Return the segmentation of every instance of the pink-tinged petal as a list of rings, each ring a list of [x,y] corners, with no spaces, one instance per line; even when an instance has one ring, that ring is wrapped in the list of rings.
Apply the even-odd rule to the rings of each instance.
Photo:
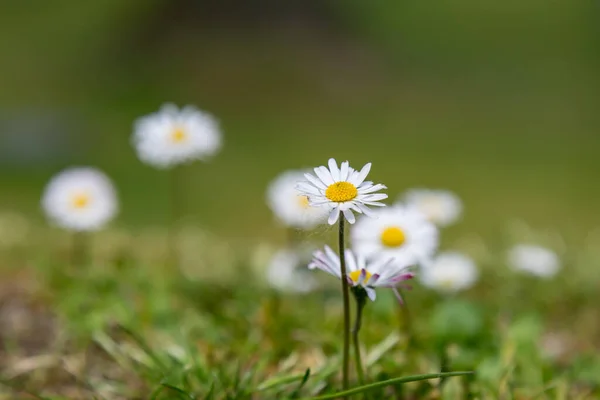
[[[365,279],[367,275],[367,271],[365,269],[361,269],[359,277],[357,284],[362,286],[364,283]]]
[[[329,169],[333,178],[334,181],[340,181],[340,170],[335,159],[331,158],[328,162]]]
[[[373,274],[369,280],[368,284],[371,286],[375,286],[380,277],[380,274]]]
[[[403,281],[409,280],[413,278],[415,274],[409,273],[406,274],[404,274],[397,276],[394,277],[388,280],[392,283],[397,283]]]
[[[399,303],[402,305],[404,304],[402,297],[399,291],[395,288],[392,289]]]

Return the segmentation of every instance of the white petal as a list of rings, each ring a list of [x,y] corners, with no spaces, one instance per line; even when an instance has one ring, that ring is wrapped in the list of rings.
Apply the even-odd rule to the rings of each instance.
[[[324,183],[312,175],[307,173],[304,175],[308,181],[309,181],[314,185],[320,189],[325,190],[327,187]]]
[[[367,163],[362,169],[358,175],[354,183],[357,186],[361,185],[364,181],[366,177],[370,171],[371,167],[371,163]]]
[[[350,249],[346,249],[345,253],[346,269],[348,274],[358,269],[355,257],[353,253]]]
[[[388,198],[388,196],[387,194],[380,193],[376,194],[364,195],[360,197],[361,200],[370,201],[378,201],[383,200]]]
[[[320,193],[318,189],[307,182],[299,182],[296,187],[298,191],[305,193],[307,193],[313,195],[319,195]]]
[[[333,184],[335,182],[334,181],[330,172],[326,167],[321,166],[314,169],[314,170],[318,177],[324,184],[328,186]]]
[[[377,184],[366,188],[360,187],[358,189],[359,193],[364,194],[372,193],[383,189],[387,189],[387,187],[385,185],[381,184]]]
[[[328,220],[328,224],[331,225],[335,224],[338,221],[339,217],[340,211],[338,207],[334,207],[331,211]]]
[[[375,301],[376,297],[376,293],[374,289],[369,287],[366,287],[365,289],[369,298],[371,301]]]
[[[354,224],[356,221],[356,219],[353,213],[350,209],[347,209],[343,211],[344,216],[346,219],[350,224]]]
[[[332,158],[328,160],[329,169],[334,180],[335,181],[340,181],[340,171],[337,165],[337,163],[335,159]]]
[[[346,181],[348,179],[349,171],[349,162],[347,161],[343,162],[342,161],[341,167],[340,178],[342,181]]]

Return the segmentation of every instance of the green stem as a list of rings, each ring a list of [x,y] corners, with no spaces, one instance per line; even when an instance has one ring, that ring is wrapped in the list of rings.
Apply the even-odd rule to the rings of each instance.
[[[398,309],[398,315],[400,331],[401,336],[404,332],[407,338],[407,347],[410,348],[412,344],[413,338],[412,330],[411,317],[409,309],[407,305],[405,296],[402,296],[403,304],[399,304]],[[397,288],[398,292],[402,295],[401,289]]]
[[[340,214],[339,225],[339,251],[341,271],[342,292],[343,296],[344,316],[343,314],[344,322],[343,365],[342,373],[343,381],[343,389],[345,390],[349,388],[349,365],[350,319],[350,310],[349,291],[347,273],[345,259],[345,242],[344,233],[345,231],[344,216]]]
[[[359,338],[359,332],[361,328],[362,322],[362,312],[366,303],[366,294],[362,288],[354,291],[356,303],[356,317],[354,327],[352,331],[353,339],[355,360],[355,364],[358,380],[360,385],[363,385],[365,381],[363,369],[363,365],[361,359],[360,347]]]
[[[180,262],[178,248],[178,242],[177,238],[179,231],[179,220],[181,216],[181,196],[179,180],[180,171],[179,167],[176,166],[169,171],[169,219],[168,258],[168,263],[179,269]]]
[[[440,373],[444,373],[448,372],[449,364],[449,360],[448,358],[446,342],[445,341],[440,345],[439,349],[440,365]],[[440,384],[441,386],[444,382],[446,380],[442,377]]]
[[[396,385],[406,383],[433,379],[453,377],[473,374],[473,371],[460,371],[458,372],[451,372],[443,374],[435,373],[437,374],[425,374],[399,378],[395,378],[362,386],[348,390],[331,394],[309,398],[305,398],[300,400],[326,400],[342,398],[387,386]]]
[[[76,271],[81,268],[87,263],[88,259],[88,235],[84,232],[74,232],[72,236],[71,258],[71,262],[75,272]]]

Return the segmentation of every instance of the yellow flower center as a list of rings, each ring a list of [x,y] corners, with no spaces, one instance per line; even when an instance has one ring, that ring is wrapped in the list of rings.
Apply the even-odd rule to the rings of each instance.
[[[183,128],[179,127],[178,127],[171,132],[171,134],[170,138],[173,143],[180,143],[186,140],[188,136],[186,132]]]
[[[388,227],[382,232],[381,237],[381,242],[387,247],[399,247],[405,243],[406,238],[404,232],[398,227]]]
[[[302,208],[306,209],[310,207],[309,199],[308,196],[299,196],[298,198],[298,202]]]
[[[341,203],[350,201],[357,197],[358,191],[356,187],[352,184],[348,182],[343,181],[334,183],[327,188],[325,194],[326,197],[333,202]]]
[[[360,278],[361,272],[360,270],[357,270],[352,272],[347,276],[354,282],[358,282],[359,278]],[[372,275],[372,274],[367,271],[366,270],[366,275],[364,281],[365,285],[368,282]]]
[[[91,201],[91,199],[89,195],[85,193],[80,193],[75,195],[74,195],[71,201],[73,207],[77,209],[82,209],[88,206]]]

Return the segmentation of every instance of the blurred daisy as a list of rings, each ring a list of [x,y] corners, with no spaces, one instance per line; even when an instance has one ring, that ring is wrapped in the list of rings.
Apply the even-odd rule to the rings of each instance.
[[[290,227],[309,230],[324,222],[327,218],[329,211],[326,207],[315,207],[310,205],[307,196],[299,194],[296,188],[297,183],[305,180],[303,172],[297,171],[289,171],[281,174],[270,184],[267,193],[267,201],[270,208],[282,223]]]
[[[329,168],[321,166],[314,169],[316,177],[308,173],[304,175],[308,181],[301,182],[296,186],[300,193],[308,197],[310,206],[321,206],[330,207],[328,222],[331,226],[337,222],[341,212],[351,225],[356,221],[353,211],[367,215],[372,215],[372,211],[366,206],[386,206],[378,201],[388,198],[387,194],[374,193],[386,188],[386,186],[365,180],[371,168],[371,163],[366,164],[360,172],[350,167],[348,161],[343,162],[339,169],[336,161],[332,158],[328,163]]]
[[[462,203],[459,197],[450,191],[442,190],[414,189],[407,192],[404,197],[405,204],[409,206],[414,207],[426,216],[428,220],[437,225],[442,227],[447,226],[455,222],[460,218],[462,211]]]
[[[134,124],[133,142],[139,157],[144,162],[159,168],[165,168],[199,159],[204,159],[216,153],[221,148],[221,134],[216,120],[210,115],[199,110],[192,106],[186,106],[180,110],[175,105],[165,104],[158,112],[139,118]]]
[[[438,255],[432,262],[422,269],[420,274],[421,282],[426,286],[441,292],[452,293],[464,290],[473,286],[478,278],[478,271],[476,266],[472,259],[460,253],[454,252],[446,252]]]
[[[98,170],[91,168],[71,168],[54,177],[46,187],[42,200],[42,206],[46,214],[52,222],[63,228],[76,231],[92,231],[100,229],[116,215],[118,207],[115,189],[107,176]]]
[[[361,287],[365,289],[369,298],[374,301],[376,297],[375,288],[380,287],[393,289],[400,303],[402,300],[396,287],[402,282],[414,278],[413,273],[409,272],[407,264],[401,266],[390,259],[383,261],[367,262],[365,257],[357,256],[348,248],[345,252],[348,284],[353,287]],[[319,250],[313,253],[313,260],[309,265],[309,269],[313,269],[317,268],[341,279],[341,266],[339,257],[330,247],[325,246],[324,251]]]
[[[412,265],[427,262],[434,254],[438,246],[438,232],[435,226],[426,220],[423,215],[415,209],[397,204],[391,207],[377,211],[374,219],[362,219],[353,227],[351,234],[353,245],[356,252],[368,258],[378,257],[384,259],[393,258]]]
[[[299,252],[288,249],[284,249],[275,253],[271,259],[268,265],[266,278],[271,287],[283,292],[289,292],[306,293],[311,291],[317,286],[317,282],[313,277],[306,274],[305,271],[299,268],[305,260]]]
[[[560,268],[560,260],[556,253],[549,249],[540,246],[528,245],[517,245],[510,250],[508,255],[509,263],[513,269],[523,271],[542,278],[551,278],[557,273]]]

